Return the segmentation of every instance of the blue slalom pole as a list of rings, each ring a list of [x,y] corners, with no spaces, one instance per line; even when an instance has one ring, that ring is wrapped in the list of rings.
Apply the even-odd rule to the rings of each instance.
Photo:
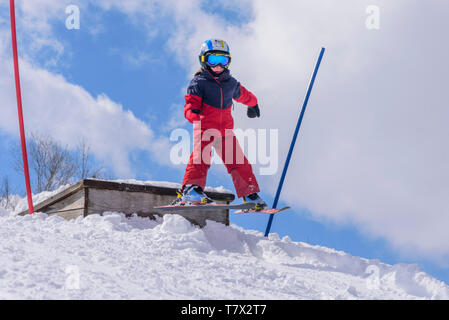
[[[310,96],[315,80],[322,59],[326,48],[322,48],[311,79],[309,85],[307,92],[298,121],[290,147],[283,170],[281,177],[275,197],[272,208],[276,208],[278,203],[279,198],[287,171],[291,158],[296,141],[301,125],[303,118]],[[272,213],[269,217],[269,219],[265,233],[265,237],[267,237],[270,231],[274,215]]]

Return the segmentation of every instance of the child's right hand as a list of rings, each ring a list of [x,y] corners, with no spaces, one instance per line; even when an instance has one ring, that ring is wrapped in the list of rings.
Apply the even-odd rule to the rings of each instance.
[[[195,109],[191,109],[186,112],[185,116],[188,121],[192,123],[196,121],[200,121],[201,120],[200,115],[201,110]]]

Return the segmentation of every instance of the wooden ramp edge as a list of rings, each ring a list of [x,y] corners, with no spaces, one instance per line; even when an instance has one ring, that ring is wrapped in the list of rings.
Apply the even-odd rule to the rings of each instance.
[[[177,188],[157,185],[125,183],[113,181],[92,179],[84,179],[67,188],[42,202],[35,204],[34,208],[36,212],[42,212],[52,215],[57,215],[67,219],[74,219],[80,216],[86,216],[92,214],[101,214],[104,212],[120,212],[128,215],[137,214],[138,216],[154,218],[155,214],[161,216],[172,213],[159,211],[153,207],[169,204],[177,197]],[[202,227],[206,225],[206,220],[211,220],[229,225],[229,210],[208,211],[200,210],[185,212],[177,212],[175,213],[183,216],[192,223]],[[208,196],[219,204],[230,204],[235,198],[234,194],[226,192],[204,191]],[[19,213],[19,215],[24,215],[28,214],[28,210]]]

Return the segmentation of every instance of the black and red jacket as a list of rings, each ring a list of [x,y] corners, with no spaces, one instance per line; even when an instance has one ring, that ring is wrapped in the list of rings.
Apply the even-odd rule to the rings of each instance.
[[[233,99],[238,102],[251,107],[257,105],[257,98],[234,78],[230,74],[229,70],[225,69],[220,75],[214,76],[211,71],[206,69],[194,77],[189,84],[185,98],[186,102],[184,112],[185,118],[192,123],[201,119],[201,129],[233,129],[234,121],[231,112],[233,103]]]

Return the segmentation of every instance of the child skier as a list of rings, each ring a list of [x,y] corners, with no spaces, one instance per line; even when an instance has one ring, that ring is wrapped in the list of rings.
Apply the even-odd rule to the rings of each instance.
[[[203,190],[206,184],[207,171],[210,167],[211,147],[213,146],[216,152],[220,156],[232,178],[238,198],[242,197],[244,202],[253,202],[258,210],[267,207],[266,203],[258,196],[259,187],[251,166],[244,154],[233,132],[234,123],[231,111],[234,100],[247,106],[247,116],[251,118],[260,116],[257,98],[230,75],[229,68],[231,57],[228,44],[224,41],[215,39],[205,41],[202,45],[199,57],[201,67],[189,84],[185,98],[186,103],[184,109],[185,118],[194,125],[194,149],[189,159],[181,188],[178,192],[178,197],[171,205],[200,204],[210,204],[214,202],[207,197]],[[212,136],[210,132],[216,132]]]

